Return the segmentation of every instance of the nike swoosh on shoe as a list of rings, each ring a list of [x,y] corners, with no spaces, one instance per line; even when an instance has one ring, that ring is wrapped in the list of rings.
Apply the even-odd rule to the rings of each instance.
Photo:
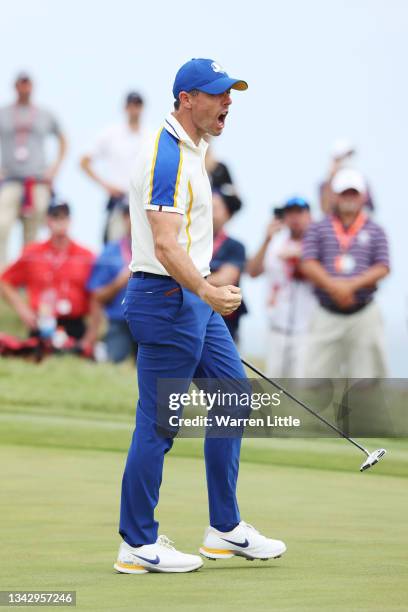
[[[229,543],[240,547],[245,548],[249,546],[249,543],[247,539],[242,543],[241,541],[241,543],[233,541],[223,538],[221,538],[225,541]]]
[[[136,555],[133,553],[134,556],[147,562],[152,564],[156,565],[160,563],[160,559],[158,555],[153,559],[146,558],[142,556],[138,555]]]

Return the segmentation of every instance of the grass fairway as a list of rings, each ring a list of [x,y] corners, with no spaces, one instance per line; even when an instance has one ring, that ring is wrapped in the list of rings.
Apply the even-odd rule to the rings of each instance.
[[[239,491],[242,516],[258,528],[288,542],[288,552],[282,559],[268,562],[249,562],[238,559],[205,563],[202,570],[193,574],[128,576],[116,574],[112,568],[120,538],[117,534],[120,482],[133,425],[136,388],[131,366],[97,366],[69,358],[49,360],[39,365],[9,360],[0,361],[1,566],[0,589],[76,590],[78,610],[216,610],[382,611],[408,610],[408,457],[406,440],[366,441],[370,447],[386,446],[390,452],[381,464],[363,475],[358,470],[363,457],[343,440],[244,440]],[[208,519],[201,440],[179,440],[166,460],[159,512],[160,530],[174,540],[181,550],[197,551]]]

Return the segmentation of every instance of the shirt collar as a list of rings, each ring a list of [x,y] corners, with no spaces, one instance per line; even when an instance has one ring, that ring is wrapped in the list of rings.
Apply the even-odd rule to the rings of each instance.
[[[199,145],[195,144],[179,122],[172,113],[169,113],[166,118],[164,124],[165,129],[174,136],[180,141],[189,146],[195,150],[200,150],[204,155],[208,147],[208,142],[203,138],[201,138]]]
[[[61,250],[62,249],[57,249],[53,244],[51,238],[47,239],[44,244],[47,250],[52,251],[55,253],[65,252],[66,253],[70,252],[74,246],[74,242],[69,238],[68,239],[67,245],[65,249]]]

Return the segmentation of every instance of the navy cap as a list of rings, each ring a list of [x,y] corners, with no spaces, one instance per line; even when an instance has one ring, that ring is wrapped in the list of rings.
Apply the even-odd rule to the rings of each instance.
[[[70,208],[68,203],[62,200],[61,200],[54,196],[52,196],[46,213],[50,216],[56,216],[64,212],[67,216],[70,215]]]
[[[142,97],[138,92],[132,91],[127,94],[126,99],[126,105],[132,104],[143,105],[144,101]]]
[[[232,183],[224,183],[217,188],[213,188],[212,193],[217,194],[221,197],[224,203],[227,208],[230,215],[231,216],[240,210],[242,206],[242,202],[237,194],[235,189]]]
[[[292,208],[299,208],[307,210],[310,210],[310,204],[304,198],[296,196],[291,198],[285,202],[281,209],[284,212]]]
[[[178,71],[176,75],[173,87],[173,95],[177,101],[181,91],[187,91],[196,90],[215,95],[223,93],[229,89],[244,90],[248,89],[248,84],[242,80],[230,77],[218,63],[211,59],[193,58],[182,66]]]

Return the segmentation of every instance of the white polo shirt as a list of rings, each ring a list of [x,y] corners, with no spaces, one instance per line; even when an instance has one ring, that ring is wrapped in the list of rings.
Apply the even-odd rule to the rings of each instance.
[[[122,123],[114,124],[109,126],[102,132],[97,140],[87,153],[92,159],[103,164],[103,169],[106,174],[106,180],[116,187],[127,193],[129,188],[129,184],[134,168],[135,160],[144,142],[148,141],[149,133],[142,127],[135,131],[125,121]]]
[[[142,271],[165,275],[169,274],[155,256],[152,232],[147,216],[146,210],[158,210],[179,214],[184,217],[177,241],[190,256],[200,273],[205,277],[210,271],[209,264],[212,256],[213,240],[212,217],[212,197],[210,184],[205,167],[205,155],[208,145],[203,138],[197,147],[173,115],[169,114],[153,141],[144,147],[137,160],[136,167],[130,187],[130,210],[132,230],[132,260],[130,266],[130,271]]]
[[[264,266],[268,287],[267,313],[271,329],[287,334],[303,334],[308,331],[311,318],[317,303],[312,284],[304,279],[296,278],[294,274],[294,262],[282,257],[282,253],[290,246],[292,242],[288,228],[284,228],[272,238],[264,257]]]

